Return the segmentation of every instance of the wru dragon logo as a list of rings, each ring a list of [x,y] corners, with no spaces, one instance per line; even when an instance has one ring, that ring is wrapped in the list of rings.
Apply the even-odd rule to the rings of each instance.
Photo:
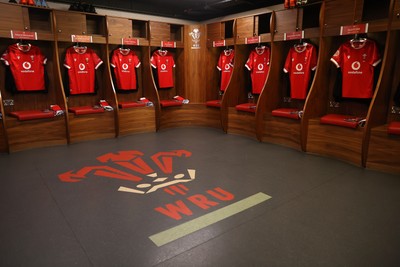
[[[168,152],[158,152],[150,157],[153,162],[164,174],[160,177],[153,168],[144,161],[142,152],[133,150],[134,151],[120,151],[117,153],[109,153],[96,158],[100,163],[111,163],[117,165],[116,168],[106,165],[84,167],[77,172],[69,171],[59,175],[59,179],[64,182],[79,182],[90,176],[96,176],[131,181],[136,183],[136,188],[120,187],[118,191],[142,194],[146,194],[154,192],[159,189],[181,183],[192,182],[195,178],[195,169],[187,169],[187,174],[183,173],[175,174],[172,178],[173,166],[173,158],[178,157],[184,157],[186,158],[191,156],[191,152],[184,150],[176,150]],[[129,171],[123,171],[119,169],[121,167]]]

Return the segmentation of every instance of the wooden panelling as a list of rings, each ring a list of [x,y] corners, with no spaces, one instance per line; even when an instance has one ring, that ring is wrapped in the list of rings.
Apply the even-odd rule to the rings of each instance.
[[[185,83],[184,87],[185,89],[185,93],[184,97],[190,100],[191,103],[205,103],[206,101],[207,89],[208,85],[205,78],[206,76],[207,69],[209,66],[207,59],[206,61],[207,53],[205,25],[190,25],[185,27],[185,37],[184,44],[185,42],[184,55],[184,62],[191,62],[191,64],[185,64]],[[194,47],[195,43],[189,34],[195,29],[199,30],[200,34],[200,40],[198,43],[199,47]]]
[[[170,41],[170,24],[162,22],[160,22],[150,21],[150,36],[151,40],[150,41],[152,46],[160,46],[161,41]]]
[[[285,118],[274,117],[270,114],[266,114],[264,126],[265,128],[263,132],[262,141],[263,142],[278,144],[290,147],[300,151],[301,146],[300,145],[300,134],[301,136],[300,126],[301,120],[296,120]]]
[[[79,35],[86,34],[86,18],[83,14],[71,12],[63,11],[54,11],[56,19],[56,31],[58,35],[58,39],[64,41],[71,41],[71,34]]]
[[[107,17],[108,33],[109,37],[108,38],[109,43],[114,44],[121,44],[121,38],[127,38],[132,37],[132,21],[128,19],[124,18],[112,17]]]
[[[284,40],[284,33],[289,33],[297,31],[299,27],[297,19],[298,14],[297,13],[297,9],[288,9],[286,10],[282,10],[275,12],[275,29],[274,40],[277,41]]]
[[[10,37],[10,30],[17,30],[21,31],[25,30],[23,16],[22,7],[20,6],[5,4],[2,3],[0,7],[0,28],[1,36],[4,37]]]
[[[352,129],[338,126],[320,124],[319,119],[309,119],[307,149],[308,152],[320,155],[331,157],[352,163],[358,166],[361,166],[361,154],[362,146],[363,128]]]
[[[392,29],[400,29],[400,0],[395,0],[395,4],[394,8],[393,13]]]
[[[237,25],[236,44],[245,44],[245,38],[251,37],[255,36],[255,21],[254,16],[250,16],[248,17],[238,18],[236,21]]]
[[[8,152],[8,140],[6,136],[6,133],[5,128],[3,122],[3,120],[0,120],[0,153]]]
[[[64,116],[56,117],[53,119],[45,119],[26,121],[18,121],[17,119],[6,116],[7,124],[7,129],[10,152],[19,151],[34,148],[43,147],[66,144],[67,143],[65,117]]]
[[[115,133],[114,112],[106,112],[102,113],[96,114],[81,115],[77,116],[69,112],[69,121],[70,135],[71,143],[74,143],[84,141],[100,139],[111,138],[115,138]]]
[[[235,134],[250,137],[255,139],[256,138],[255,129],[255,114],[246,112],[238,111],[233,107],[230,107],[228,111],[228,131],[226,131],[230,134]]]
[[[399,155],[400,149],[400,136],[390,135],[387,132],[387,125],[381,125],[383,126],[376,127],[371,130],[371,137],[369,143],[369,147],[368,158],[366,166],[368,168],[383,171],[387,171],[400,174],[400,159]]]
[[[225,39],[224,38],[224,32],[223,23],[221,22],[217,22],[215,23],[207,24],[207,41],[210,42],[217,40]]]
[[[323,26],[324,30],[323,36],[336,36],[340,34],[340,26],[351,25],[355,23],[355,16],[354,12],[355,6],[355,0],[326,0],[325,3],[324,22]]]
[[[123,136],[131,134],[149,132],[156,132],[155,119],[155,111],[154,107],[144,107],[142,108],[137,108],[121,109],[119,112],[119,129],[120,127],[119,135]]]
[[[162,109],[161,118],[161,122],[160,129],[179,127],[196,126],[210,127],[217,128],[221,128],[220,114],[218,109],[211,108],[207,108],[204,104],[187,104],[180,107],[170,107]]]

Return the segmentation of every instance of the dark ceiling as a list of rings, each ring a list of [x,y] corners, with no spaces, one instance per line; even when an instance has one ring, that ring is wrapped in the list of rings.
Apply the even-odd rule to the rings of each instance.
[[[242,12],[248,11],[261,8],[284,3],[283,0],[134,0],[130,1],[124,0],[118,1],[104,0],[88,1],[82,1],[82,3],[91,4],[97,7],[126,11],[159,16],[196,21],[202,21]],[[70,1],[53,1],[51,2],[65,3],[69,4],[80,1]]]

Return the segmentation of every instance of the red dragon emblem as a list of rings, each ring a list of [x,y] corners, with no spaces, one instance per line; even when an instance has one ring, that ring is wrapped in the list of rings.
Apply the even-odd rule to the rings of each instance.
[[[195,180],[195,169],[187,169],[187,173],[179,173],[172,176],[173,170],[173,158],[180,157],[191,157],[191,152],[184,150],[175,150],[167,152],[158,152],[150,157],[152,161],[162,173],[161,177],[143,158],[144,153],[134,150],[131,151],[120,151],[116,153],[108,153],[98,157],[97,160],[102,163],[108,163],[108,165],[91,166],[87,166],[75,172],[71,171],[59,174],[59,179],[64,182],[79,182],[90,176],[97,176],[130,181],[136,184],[135,188],[121,187],[117,191],[141,194],[146,194],[154,192],[159,189]],[[115,167],[109,166],[114,164]]]

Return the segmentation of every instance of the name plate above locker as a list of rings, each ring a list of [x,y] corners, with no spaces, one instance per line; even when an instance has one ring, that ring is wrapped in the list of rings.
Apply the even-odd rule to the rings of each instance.
[[[12,39],[29,40],[37,40],[37,32],[19,31],[15,31],[11,30],[10,32],[11,36]]]
[[[303,39],[304,37],[304,31],[298,31],[296,32],[284,33],[284,40],[286,41],[290,40],[294,40]]]
[[[226,45],[226,41],[224,40],[216,40],[218,41],[213,41],[213,47],[222,47]]]
[[[359,24],[353,25],[341,26],[340,33],[340,35],[351,35],[356,34],[367,33],[368,31],[368,23],[364,24]]]
[[[122,44],[125,45],[129,45],[138,46],[140,44],[139,39],[135,38],[122,38]]]
[[[176,48],[176,42],[172,41],[161,41],[161,47],[166,48]]]
[[[93,41],[93,39],[91,35],[71,35],[71,38],[72,42],[87,43],[92,43]]]
[[[256,44],[261,42],[261,36],[255,36],[253,37],[245,38],[245,44]]]

